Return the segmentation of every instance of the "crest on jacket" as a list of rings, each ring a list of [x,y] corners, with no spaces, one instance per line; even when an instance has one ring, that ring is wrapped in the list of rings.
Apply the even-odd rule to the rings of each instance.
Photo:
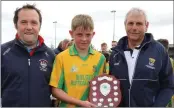
[[[44,59],[40,59],[39,61],[40,65],[40,70],[43,71],[47,71],[47,69],[48,61]]]
[[[155,60],[156,59],[150,58],[149,59],[149,64],[150,66],[154,66]]]
[[[156,60],[153,58],[149,58],[149,64],[145,66],[152,69],[155,69],[154,65]]]

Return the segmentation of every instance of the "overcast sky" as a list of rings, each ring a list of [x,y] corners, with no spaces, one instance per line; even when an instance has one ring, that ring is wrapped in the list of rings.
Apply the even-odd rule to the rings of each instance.
[[[106,42],[110,48],[113,37],[113,13],[111,13],[111,10],[116,10],[115,17],[115,40],[118,41],[121,37],[126,35],[124,24],[125,14],[133,7],[137,7],[141,8],[146,11],[150,25],[149,26],[148,32],[151,32],[154,36],[155,39],[164,38],[168,39],[170,44],[174,43],[173,38],[173,1],[1,1],[2,11],[1,15],[2,21],[1,32],[2,30],[1,43],[4,43],[11,40],[15,38],[16,31],[14,27],[13,20],[14,12],[16,8],[21,6],[27,3],[35,3],[37,7],[41,10],[43,21],[40,33],[43,37],[45,41],[45,43],[49,46],[55,42],[55,26],[52,22],[57,21],[56,33],[57,39],[57,46],[59,42],[65,38],[71,39],[68,31],[70,30],[71,22],[72,18],[77,14],[88,14],[92,16],[94,20],[96,34],[95,35],[92,42],[96,48],[100,50],[100,45],[102,42]]]

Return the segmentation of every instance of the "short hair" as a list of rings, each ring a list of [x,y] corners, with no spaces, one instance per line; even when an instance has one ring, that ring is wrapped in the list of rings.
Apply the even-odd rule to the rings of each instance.
[[[62,42],[64,41],[60,41],[58,45],[58,48],[61,48],[62,46]]]
[[[116,42],[117,44],[117,41],[112,41],[112,43]]]
[[[42,17],[41,13],[39,9],[37,9],[35,4],[31,5],[32,4],[25,4],[27,5],[23,5],[21,8],[17,8],[14,13],[13,23],[17,25],[18,20],[18,16],[19,12],[23,9],[29,9],[34,10],[38,13],[39,17],[40,26],[41,28],[42,21]]]
[[[107,45],[108,44],[104,42],[104,43],[101,44],[101,46]]]
[[[69,39],[65,39],[61,42],[66,43],[70,42],[70,40]]]
[[[138,15],[143,15],[145,18],[145,23],[149,22],[148,21],[147,16],[144,10],[143,10],[139,8],[131,8],[126,15],[125,18],[124,24],[126,24],[128,15],[132,14],[133,13],[140,14]]]
[[[169,43],[167,39],[158,39],[157,41],[161,43],[165,48],[167,51],[169,47]]]
[[[94,23],[92,17],[88,15],[84,14],[81,14],[77,15],[72,19],[71,28],[73,31],[77,29],[75,28],[82,26],[85,30],[88,29],[93,30],[94,28]]]

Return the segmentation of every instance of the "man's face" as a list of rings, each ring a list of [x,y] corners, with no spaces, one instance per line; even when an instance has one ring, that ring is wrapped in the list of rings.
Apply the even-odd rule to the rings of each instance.
[[[107,45],[102,45],[101,48],[102,51],[105,52],[107,51]]]
[[[144,37],[144,35],[147,30],[148,26],[148,22],[145,21],[145,17],[144,15],[131,13],[131,14],[128,15],[127,20],[125,24],[125,27],[127,35],[129,40],[134,41],[139,41],[143,39]]]
[[[30,45],[36,44],[36,42],[37,42],[40,29],[39,15],[38,14],[35,10],[31,9],[22,9],[18,14],[18,18],[17,25],[15,25],[17,32],[18,35],[21,41],[25,43],[23,44]]]
[[[114,48],[117,44],[117,42],[112,42],[112,48]]]
[[[84,29],[84,28],[80,26],[81,27],[77,27],[76,30],[72,31],[69,31],[69,32],[71,36],[74,40],[74,42],[77,48],[78,46],[78,49],[83,50],[88,50],[89,46],[91,43],[93,37],[95,33],[95,31],[94,33],[92,29],[91,31],[88,27],[88,29]]]

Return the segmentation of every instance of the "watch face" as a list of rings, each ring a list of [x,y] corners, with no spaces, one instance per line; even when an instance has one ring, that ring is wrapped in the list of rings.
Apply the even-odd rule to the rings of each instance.
[[[121,101],[121,94],[120,85],[120,81],[118,80],[113,76],[105,74],[98,76],[91,80],[90,83],[90,84],[89,101],[94,104],[98,106],[99,107],[117,107]]]

